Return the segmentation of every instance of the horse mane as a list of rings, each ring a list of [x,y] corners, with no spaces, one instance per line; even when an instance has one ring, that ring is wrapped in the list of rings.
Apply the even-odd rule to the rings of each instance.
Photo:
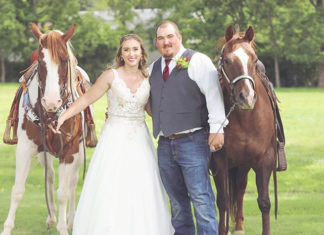
[[[76,57],[74,55],[72,51],[72,45],[70,41],[69,41],[65,43],[65,42],[62,38],[63,33],[61,31],[57,30],[52,30],[43,35],[39,40],[39,44],[40,43],[42,47],[46,48],[49,50],[53,61],[58,64],[63,60],[69,60],[70,65],[71,77],[73,82],[76,77],[76,73],[75,70],[77,63]]]

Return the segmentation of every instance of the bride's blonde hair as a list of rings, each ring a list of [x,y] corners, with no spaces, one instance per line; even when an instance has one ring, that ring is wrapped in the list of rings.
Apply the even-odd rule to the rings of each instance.
[[[114,60],[115,60],[115,68],[118,68],[124,65],[125,65],[125,61],[123,60],[121,56],[122,52],[122,47],[124,42],[128,40],[133,39],[139,42],[142,54],[138,67],[138,69],[140,69],[144,77],[148,77],[147,66],[146,64],[147,60],[147,54],[144,48],[143,42],[141,38],[138,35],[134,34],[127,34],[123,36],[122,36],[120,40],[120,45]]]

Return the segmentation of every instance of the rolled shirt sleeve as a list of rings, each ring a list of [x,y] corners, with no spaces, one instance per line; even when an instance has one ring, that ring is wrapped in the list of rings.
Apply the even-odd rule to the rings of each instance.
[[[192,80],[196,82],[201,92],[205,95],[208,112],[208,121],[210,128],[210,133],[224,133],[223,127],[225,127],[228,123],[225,113],[223,96],[221,87],[219,82],[218,73],[214,65],[211,60],[207,55],[197,52],[192,56],[189,64],[188,71],[189,76]]]

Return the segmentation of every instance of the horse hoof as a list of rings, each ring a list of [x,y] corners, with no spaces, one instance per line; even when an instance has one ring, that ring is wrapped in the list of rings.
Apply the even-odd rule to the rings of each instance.
[[[1,235],[10,235],[11,233],[11,229],[13,228],[9,228],[5,226],[4,229],[0,234]]]
[[[234,232],[234,235],[241,235],[245,234],[245,231],[243,230],[238,230]]]
[[[66,231],[62,232],[60,232],[60,235],[68,235],[70,234]]]
[[[68,223],[68,230],[72,230],[73,228],[73,223]]]
[[[12,233],[10,231],[8,232],[4,230],[4,231],[0,233],[0,235],[10,235]]]
[[[52,226],[56,224],[56,217],[54,216],[55,217],[50,218],[52,217],[48,217],[46,221],[46,223],[47,227],[48,227]]]

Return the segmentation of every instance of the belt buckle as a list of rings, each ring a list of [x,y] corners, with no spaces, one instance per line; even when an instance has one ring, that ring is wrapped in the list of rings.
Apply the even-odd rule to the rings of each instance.
[[[173,135],[171,135],[167,138],[171,140],[177,139],[176,138],[176,137],[173,133]]]

